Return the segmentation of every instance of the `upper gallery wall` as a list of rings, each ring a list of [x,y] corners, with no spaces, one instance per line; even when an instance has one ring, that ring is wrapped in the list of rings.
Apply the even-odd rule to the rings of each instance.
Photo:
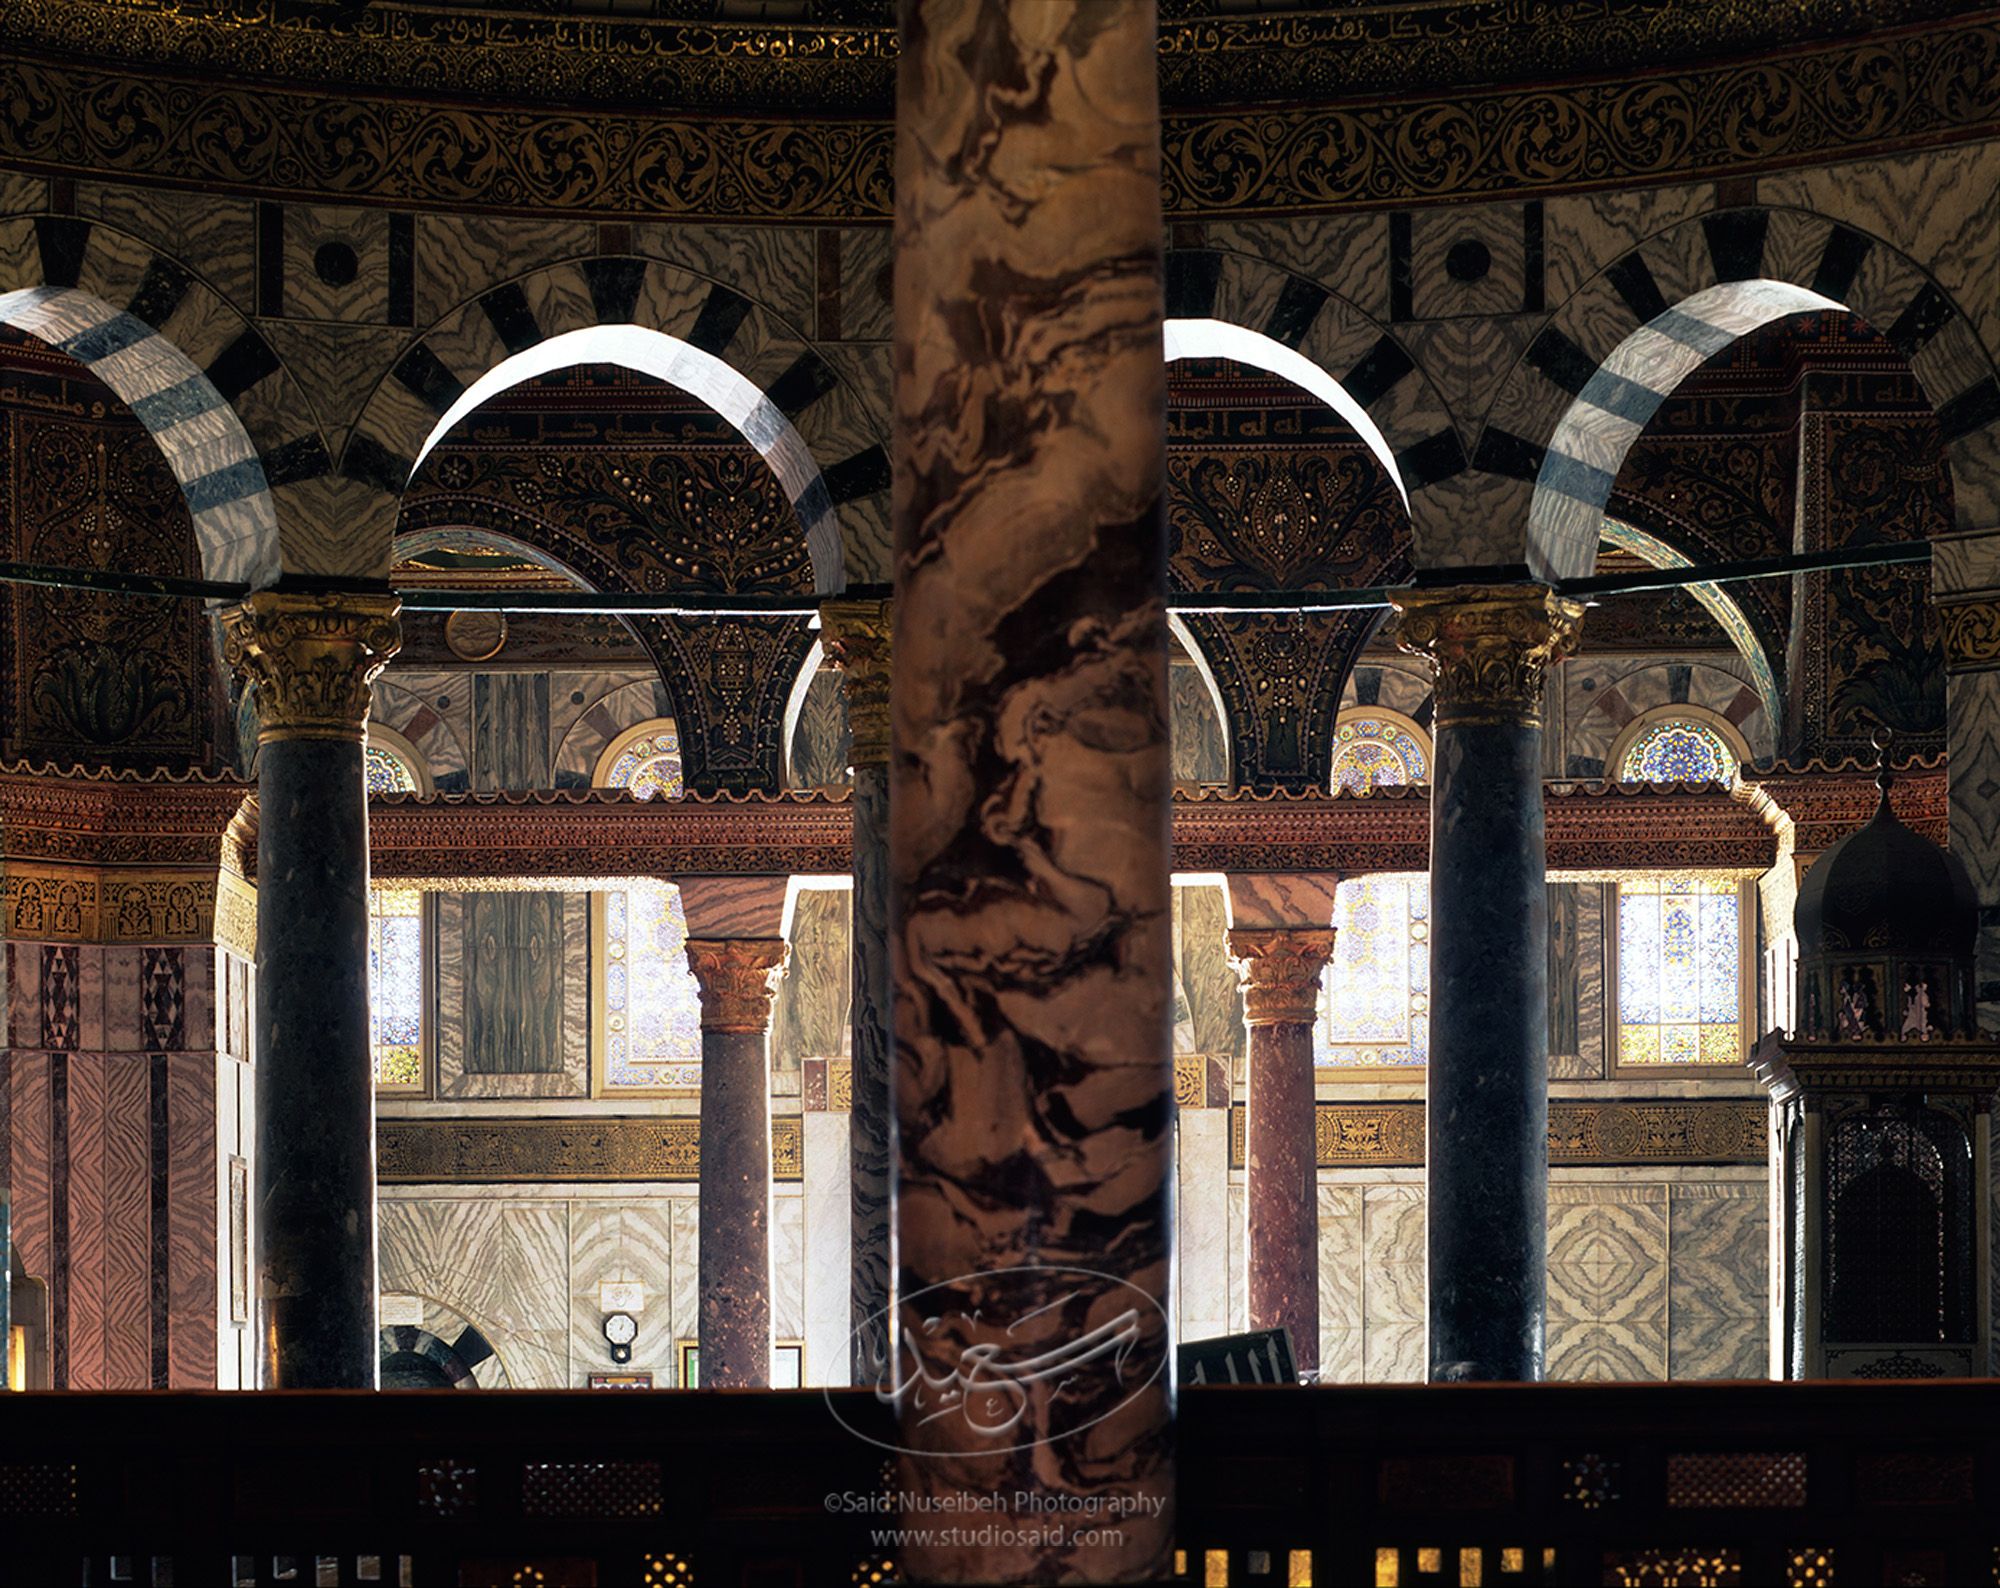
[[[756,390],[808,455],[795,508],[836,528],[848,583],[887,577],[889,108],[897,53],[886,5],[781,27],[735,21],[733,5],[661,0],[636,16],[605,6],[462,8],[391,3],[293,11],[135,0],[16,0],[0,28],[0,290],[71,288],[159,333],[223,397],[253,448],[288,573],[382,575],[402,494],[425,439],[467,391],[507,358],[576,330],[633,323],[686,342]],[[1317,10],[1166,0],[1161,35],[1170,316],[1224,321],[1300,351],[1361,405],[1390,447],[1408,494],[1414,567],[1527,566],[1546,575],[1588,567],[1595,543],[1565,530],[1567,507],[1617,469],[1590,451],[1719,344],[1811,299],[1853,310],[1907,356],[1942,432],[1960,527],[2000,520],[2000,11],[1917,1],[1784,7],[1618,0],[1587,7],[1416,4]]]

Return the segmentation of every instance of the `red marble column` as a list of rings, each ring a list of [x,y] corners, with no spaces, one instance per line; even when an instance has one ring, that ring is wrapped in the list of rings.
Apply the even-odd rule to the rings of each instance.
[[[903,1550],[904,1571],[917,1583],[1150,1583],[1168,1575],[1173,1518],[1167,1318],[1170,1133],[1168,764],[1165,677],[1162,312],[1156,21],[1152,4],[1082,0],[905,0],[899,73],[896,184],[895,663],[892,687],[891,933],[898,1180],[900,1487],[967,1510],[978,1526]],[[1117,1539],[1080,1542],[1074,1519],[1087,1507],[1120,1508]]]
[[[1251,1328],[1287,1328],[1300,1375],[1310,1382],[1319,1368],[1319,1251],[1313,1035],[1321,978],[1336,940],[1330,922],[1337,879],[1332,876],[1257,874],[1228,878],[1230,957],[1239,974],[1248,1031],[1245,1135],[1248,1317]]]
[[[771,1354],[770,1133],[768,1038],[775,987],[788,954],[783,929],[785,879],[781,878],[686,879],[680,883],[689,929],[686,951],[701,1001],[702,1067],[698,1209],[698,1328],[702,1388],[769,1387]]]

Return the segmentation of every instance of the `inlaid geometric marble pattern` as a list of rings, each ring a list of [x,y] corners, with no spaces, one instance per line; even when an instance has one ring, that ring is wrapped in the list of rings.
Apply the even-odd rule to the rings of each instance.
[[[1550,1189],[1548,1293],[1549,1311],[1548,1370],[1551,1377],[1569,1379],[1661,1379],[1667,1375],[1667,1195],[1663,1186],[1555,1186]]]
[[[1550,1186],[1548,1376],[1553,1379],[1761,1378],[1767,1375],[1766,1190],[1757,1179],[1556,1183]],[[1319,1189],[1321,1373],[1323,1383],[1420,1381],[1425,1373],[1425,1196],[1419,1184],[1370,1184],[1323,1175]],[[1234,1262],[1229,1277],[1236,1329],[1242,1327],[1241,1189],[1231,1189]],[[1183,1181],[1182,1216],[1186,1220],[1191,1188]]]

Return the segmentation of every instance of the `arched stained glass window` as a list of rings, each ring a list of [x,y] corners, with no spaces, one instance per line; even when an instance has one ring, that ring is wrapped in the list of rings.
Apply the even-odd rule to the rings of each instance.
[[[603,777],[604,786],[627,789],[642,800],[657,796],[677,798],[683,793],[682,770],[677,733],[672,727],[662,727],[628,739],[617,748]]]
[[[1625,879],[1618,884],[1617,1058],[1625,1066],[1736,1064],[1742,1057],[1742,994],[1743,982],[1740,887],[1735,881],[1665,876]]]
[[[608,1091],[680,1092],[699,1089],[701,1048],[699,992],[685,955],[687,927],[679,888],[668,883],[644,883],[604,895],[601,901],[600,1034],[603,1088]],[[642,799],[679,797],[683,788],[678,738],[671,724],[649,724],[613,743],[600,767],[602,785],[627,789]]]
[[[401,755],[390,749],[371,743],[364,748],[364,766],[366,787],[369,793],[420,792],[420,784],[414,771]]]
[[[393,886],[370,888],[370,992],[371,1042],[377,1087],[387,1091],[417,1091],[423,1089],[423,895],[418,890]]]
[[[1365,711],[1343,712],[1336,726],[1336,742],[1329,787],[1357,791],[1379,786],[1397,786],[1428,781],[1430,774],[1429,744],[1415,725],[1389,713]]]
[[[1643,727],[1625,749],[1618,766],[1618,780],[1628,782],[1707,782],[1733,784],[1740,765],[1737,752],[1714,727],[1691,717],[1667,717]]]
[[[1336,892],[1334,953],[1322,978],[1320,1015],[1316,1024],[1315,1061],[1321,1067],[1393,1068],[1426,1065],[1429,1045],[1429,879],[1422,876],[1374,875],[1341,881]]]

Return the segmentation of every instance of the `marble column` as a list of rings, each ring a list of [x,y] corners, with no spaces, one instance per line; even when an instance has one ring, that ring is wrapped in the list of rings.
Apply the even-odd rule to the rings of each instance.
[[[769,1387],[772,1356],[770,1026],[775,989],[787,957],[785,936],[786,878],[681,878],[679,885],[688,926],[687,958],[699,990],[702,1038],[698,1207],[698,1301],[699,1381],[702,1388]]]
[[[1431,881],[1431,1043],[1427,1079],[1428,1361],[1432,1379],[1535,1380],[1543,1377],[1546,1327],[1547,1121],[1547,925],[1541,717],[1546,670],[1573,647],[1583,608],[1539,584],[1416,588],[1398,597],[1400,645],[1433,661],[1436,675]]]
[[[890,1055],[888,901],[890,603],[884,600],[839,600],[822,603],[822,644],[841,672],[853,748],[851,964],[852,1096],[850,1126],[852,1321],[850,1383],[876,1385],[890,1361]]]
[[[906,0],[902,13],[895,179],[895,669],[892,688],[891,930],[897,1154],[899,1487],[950,1504],[1001,1497],[992,1538],[907,1546],[904,1569],[917,1583],[1149,1583],[1168,1575],[1174,1494],[1167,1312],[1171,1101],[1160,158],[1154,7],[1100,0]],[[1118,1539],[1081,1543],[1049,1507],[1127,1507]],[[990,1350],[995,1367],[1062,1360],[955,1399],[939,1401]]]
[[[1313,1381],[1319,1369],[1319,1282],[1317,1149],[1313,1035],[1321,977],[1334,949],[1333,910],[1338,879],[1332,875],[1238,874],[1226,879],[1230,916],[1228,951],[1241,980],[1248,1031],[1245,1139],[1247,1232],[1245,1284],[1251,1328],[1286,1328],[1302,1380]]]
[[[261,1388],[374,1388],[378,1371],[374,1085],[369,1006],[367,809],[363,762],[370,684],[400,645],[399,602],[391,593],[268,590],[224,613],[225,659],[254,688],[260,724],[258,760],[255,1237]]]

